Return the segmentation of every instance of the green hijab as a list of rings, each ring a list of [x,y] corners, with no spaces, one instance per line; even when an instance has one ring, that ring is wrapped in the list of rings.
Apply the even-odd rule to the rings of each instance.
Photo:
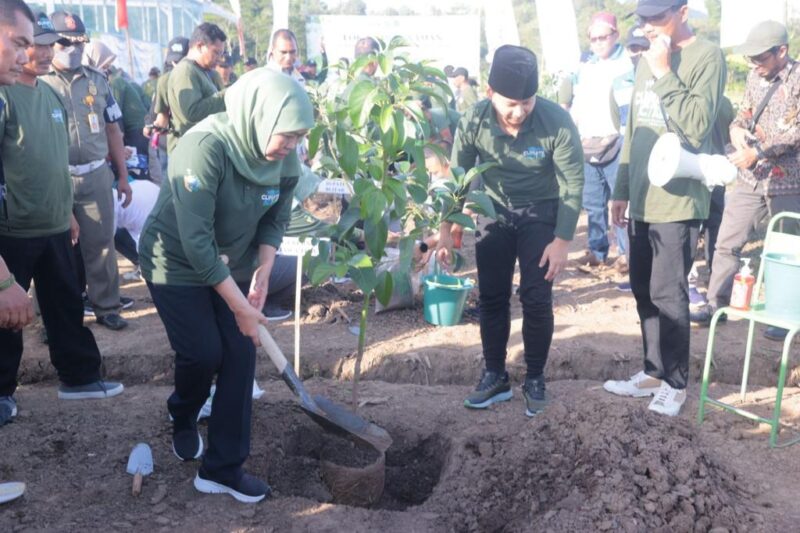
[[[309,129],[314,126],[313,107],[303,87],[287,75],[264,68],[258,68],[244,75],[225,92],[226,111],[209,116],[194,127],[191,131],[212,133],[225,144],[227,154],[239,174],[249,181],[261,186],[273,186],[278,184],[281,177],[294,177],[301,175],[301,164],[295,150],[280,161],[267,161],[264,156],[267,145],[273,134]]]

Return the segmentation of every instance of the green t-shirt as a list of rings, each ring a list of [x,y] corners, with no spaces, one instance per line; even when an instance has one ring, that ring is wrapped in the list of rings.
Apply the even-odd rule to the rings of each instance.
[[[516,139],[500,130],[490,99],[483,100],[467,111],[460,121],[455,137],[452,155],[452,163],[467,170],[475,166],[478,158],[484,163],[498,163],[481,174],[488,195],[500,205],[513,208],[524,208],[543,200],[558,199],[559,205],[555,233],[557,237],[568,240],[573,238],[581,206],[584,177],[584,161],[580,137],[568,113],[551,101],[537,97],[534,109],[523,124]]]
[[[258,186],[242,177],[236,170],[226,153],[223,143],[213,135],[205,132],[193,132],[182,138],[169,158],[169,178],[162,186],[156,203],[144,226],[139,245],[140,261],[143,277],[154,284],[212,286],[224,281],[229,274],[238,282],[249,282],[257,262],[258,245],[265,244],[278,248],[290,216],[293,190],[298,177],[281,178],[278,184],[272,187]],[[230,259],[227,265],[219,258],[222,253]]]
[[[73,186],[68,167],[69,148],[68,117],[63,101],[48,84],[40,81],[33,87],[21,84],[0,88],[0,98],[4,103],[0,118],[0,155],[6,183],[6,194],[0,205],[0,235],[19,238],[42,237],[68,231],[73,202]]]
[[[138,94],[134,89],[134,85],[123,78],[120,72],[110,75],[109,81],[114,97],[122,111],[122,120],[123,130],[126,135],[135,132],[141,132],[144,126],[144,122],[146,111]]]
[[[156,90],[159,77],[155,79],[150,78],[141,84],[142,92],[144,93],[147,103],[147,107],[149,107],[154,95]]]
[[[677,125],[695,149],[703,153],[714,153],[712,133],[716,123],[726,80],[726,67],[724,57],[719,47],[698,37],[693,43],[671,54],[672,71],[656,81],[650,70],[647,61],[639,61],[632,101],[613,199],[629,201],[630,218],[650,223],[661,223],[708,218],[710,195],[709,190],[698,180],[687,178],[673,179],[663,187],[650,185],[647,168],[651,151],[659,137],[667,131],[660,103],[673,124]]]
[[[220,79],[216,71],[208,71],[197,65],[194,61],[184,58],[175,67],[170,73],[167,94],[167,100],[171,115],[173,132],[168,135],[168,152],[172,151],[177,144],[178,138],[184,135],[193,126],[208,116],[225,110],[224,91],[219,91],[215,81]]]
[[[167,99],[168,83],[171,71],[171,70],[161,75],[158,79],[154,96],[153,105],[153,110],[155,114],[161,113],[165,113],[169,111],[169,105]]]

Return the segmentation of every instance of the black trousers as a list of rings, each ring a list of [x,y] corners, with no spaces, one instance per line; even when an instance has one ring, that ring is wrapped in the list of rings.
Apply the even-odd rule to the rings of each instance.
[[[128,230],[124,228],[117,228],[114,238],[115,248],[118,253],[122,255],[135,266],[139,266],[139,258],[136,243]]]
[[[175,352],[175,389],[166,403],[177,430],[192,427],[201,408],[208,397],[213,379],[216,374],[216,387],[208,429],[208,448],[203,458],[203,466],[207,472],[223,482],[235,483],[241,475],[241,466],[249,455],[251,427],[252,395],[256,353],[254,343],[239,331],[235,318],[225,302],[212,287],[158,285],[147,282],[148,287],[159,315],[164,323],[170,343]],[[245,295],[248,289],[247,285],[241,285]]]
[[[543,279],[548,267],[540,268],[538,265],[545,247],[553,240],[558,203],[554,200],[544,202],[522,209],[508,209],[495,205],[498,215],[496,220],[481,218],[478,225],[476,237],[476,257],[478,272],[480,308],[480,328],[483,351],[487,371],[504,372],[510,329],[510,302],[515,264],[519,259],[521,278],[519,295],[523,310],[522,332],[528,378],[541,376],[546,363],[554,329],[554,321],[552,305],[552,283]]]
[[[632,291],[635,298],[642,331],[644,354],[644,370],[647,375],[666,381],[671,387],[678,389],[687,388],[690,338],[688,283],[687,277],[692,265],[701,221],[697,220],[653,224],[632,220],[629,224],[630,255],[629,272]]]
[[[91,330],[83,326],[83,304],[76,274],[76,269],[70,235],[68,231],[63,233],[45,237],[25,238],[0,237],[0,254],[19,284],[26,290],[30,287],[31,280],[35,281],[37,298],[48,337],[48,346],[52,363],[56,369],[59,378],[65,385],[76,386],[91,383],[100,379],[101,356]],[[23,333],[0,328],[0,396],[13,395],[17,385],[17,374],[23,351]]]

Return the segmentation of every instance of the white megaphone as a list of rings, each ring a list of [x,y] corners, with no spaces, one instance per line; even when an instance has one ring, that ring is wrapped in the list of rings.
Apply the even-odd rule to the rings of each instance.
[[[694,154],[682,148],[679,137],[675,133],[669,132],[664,134],[658,139],[651,152],[648,164],[648,174],[651,184],[661,187],[665,186],[670,180],[677,178],[691,178],[702,182],[710,189],[722,185],[727,185],[733,182],[737,176],[737,168],[724,155]]]

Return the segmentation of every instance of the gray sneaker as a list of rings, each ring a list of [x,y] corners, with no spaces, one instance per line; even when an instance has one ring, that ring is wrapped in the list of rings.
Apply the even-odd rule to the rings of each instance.
[[[97,381],[86,385],[74,386],[68,386],[62,383],[59,387],[58,394],[58,398],[68,400],[91,399],[99,399],[113,397],[123,392],[124,387],[121,383],[102,381]]]
[[[12,420],[10,419],[17,415],[17,406],[16,402],[12,396],[0,396],[0,426],[4,425]]]
[[[526,415],[531,418],[543,410],[547,404],[545,381],[543,375],[536,378],[526,378],[522,387],[522,391],[526,404]]]
[[[512,396],[508,373],[506,372],[500,373],[484,370],[482,374],[481,379],[474,392],[469,395],[464,401],[464,406],[473,409],[484,409],[497,402],[510,400]]]

